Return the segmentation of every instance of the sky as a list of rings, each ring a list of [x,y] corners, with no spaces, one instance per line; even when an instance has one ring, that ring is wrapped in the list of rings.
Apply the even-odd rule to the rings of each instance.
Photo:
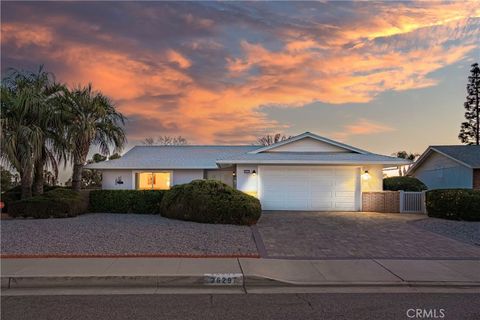
[[[10,68],[36,70],[40,64],[56,75],[56,80],[73,87],[90,83],[112,99],[120,111],[128,118],[126,129],[129,143],[126,150],[146,137],[181,135],[193,144],[252,144],[258,136],[279,132],[290,135],[309,131],[377,153],[388,154],[400,150],[422,153],[431,144],[460,144],[457,137],[463,117],[467,78],[471,63],[480,62],[480,2],[246,2],[1,2],[1,64],[2,76]]]

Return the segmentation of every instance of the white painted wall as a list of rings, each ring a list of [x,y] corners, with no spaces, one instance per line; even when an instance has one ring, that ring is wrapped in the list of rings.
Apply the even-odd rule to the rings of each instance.
[[[305,138],[300,140],[283,145],[267,151],[265,152],[352,152],[342,148],[320,141],[310,138]]]
[[[361,192],[368,192],[383,191],[383,165],[368,165],[362,167],[360,174],[363,174],[367,169],[370,177],[369,179],[361,179]]]
[[[254,165],[237,165],[237,172],[236,170],[237,178],[237,189],[251,195],[257,196],[258,190],[258,167]],[[250,170],[250,173],[244,173],[244,170]],[[256,176],[252,174],[253,170],[257,171],[256,172]]]
[[[185,170],[181,169],[183,170],[173,170],[173,185],[183,184],[191,182],[193,180],[199,179],[203,179],[204,177],[204,171],[202,170]]]
[[[428,189],[468,188],[473,188],[473,171],[472,169],[462,165],[455,161],[436,152],[433,152],[414,172],[413,176],[420,180],[427,185]]]
[[[117,190],[124,189],[134,189],[132,178],[132,170],[102,170],[102,189],[107,189],[112,190],[119,189]],[[116,184],[115,182],[118,177],[120,177],[124,184]]]

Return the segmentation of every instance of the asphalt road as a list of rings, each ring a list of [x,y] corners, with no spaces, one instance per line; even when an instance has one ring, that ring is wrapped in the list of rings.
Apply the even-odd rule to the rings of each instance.
[[[292,320],[299,319],[439,319],[480,319],[480,295],[464,293],[460,294],[426,293],[326,293],[322,294],[296,294],[198,295],[125,295],[43,296],[1,297],[1,320],[20,319],[80,319],[84,320],[93,319],[243,319],[279,320],[284,319]],[[409,308],[425,310],[421,317]]]

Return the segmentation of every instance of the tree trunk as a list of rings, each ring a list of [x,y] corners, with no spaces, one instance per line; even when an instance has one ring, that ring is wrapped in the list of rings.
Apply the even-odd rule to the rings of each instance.
[[[21,199],[26,199],[32,197],[32,173],[33,169],[31,165],[24,170],[20,173],[21,177]]]
[[[72,178],[72,189],[76,191],[80,191],[81,187],[81,183],[82,177],[83,168],[85,164],[89,148],[87,148],[86,151],[82,152],[80,158],[76,157],[74,157],[74,162]]]
[[[43,194],[44,178],[43,172],[44,166],[44,162],[40,159],[35,163],[34,174],[33,186],[32,187],[33,195],[39,195]]]

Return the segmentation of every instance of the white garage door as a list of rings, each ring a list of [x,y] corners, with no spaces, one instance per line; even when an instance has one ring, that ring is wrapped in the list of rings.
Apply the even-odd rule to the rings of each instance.
[[[318,210],[351,211],[359,210],[359,194],[358,179],[359,173],[357,168],[339,167],[280,166],[261,166],[259,169],[259,195],[263,210]]]

